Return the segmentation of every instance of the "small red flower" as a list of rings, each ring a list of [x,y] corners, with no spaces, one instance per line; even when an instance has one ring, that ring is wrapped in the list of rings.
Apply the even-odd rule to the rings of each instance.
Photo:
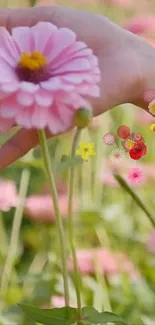
[[[143,140],[142,139],[142,138],[141,134],[137,133],[135,133],[134,136],[134,140],[139,141]]]
[[[133,160],[137,160],[139,159],[146,154],[147,150],[147,149],[146,145],[142,142],[141,141],[137,141],[130,151],[129,152],[130,156]]]
[[[122,125],[118,128],[117,132],[118,136],[123,139],[125,139],[129,137],[130,135],[130,131],[129,127],[125,126],[126,125]]]
[[[134,146],[138,151],[142,152],[142,155],[145,155],[147,151],[147,146],[143,143],[145,142],[139,141],[137,141]]]

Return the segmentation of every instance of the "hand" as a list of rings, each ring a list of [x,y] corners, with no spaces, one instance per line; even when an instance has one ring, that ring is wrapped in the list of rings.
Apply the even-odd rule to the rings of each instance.
[[[101,90],[101,98],[92,102],[95,115],[100,114],[109,109],[117,105],[129,102],[142,107],[146,108],[143,98],[144,91],[154,87],[155,81],[155,50],[140,38],[131,33],[120,28],[102,16],[60,7],[55,7],[16,9],[5,9],[0,11],[0,24],[11,30],[12,27],[19,26],[30,26],[34,25],[39,21],[49,21],[60,27],[67,27],[71,29],[76,33],[79,40],[85,42],[93,51],[98,58],[102,75]],[[0,148],[0,168],[6,167],[17,159],[25,154],[38,143],[37,131],[31,130],[26,130],[22,129]]]

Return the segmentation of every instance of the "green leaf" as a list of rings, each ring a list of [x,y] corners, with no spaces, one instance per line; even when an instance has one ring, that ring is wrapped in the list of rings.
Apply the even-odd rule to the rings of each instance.
[[[121,325],[126,325],[125,321],[119,316],[113,313],[109,312],[101,312],[101,313],[97,311],[97,310],[92,307],[85,307],[82,309],[83,319],[85,324],[102,324],[113,323]]]
[[[40,323],[47,325],[69,325],[74,324],[77,318],[77,312],[76,308],[67,307],[50,309],[42,309],[28,305],[18,304],[18,305],[23,311],[23,312],[33,320]]]
[[[146,215],[152,224],[154,228],[155,226],[155,221],[151,214],[141,200],[137,195],[129,186],[123,178],[119,175],[114,175],[114,176],[117,181],[126,192],[132,197],[135,202],[143,211]]]

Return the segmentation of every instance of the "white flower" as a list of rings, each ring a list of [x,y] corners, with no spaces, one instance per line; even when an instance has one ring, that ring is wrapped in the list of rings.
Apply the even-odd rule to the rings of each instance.
[[[109,157],[112,162],[117,164],[122,163],[125,157],[125,155],[124,151],[118,148],[114,149],[113,149]]]

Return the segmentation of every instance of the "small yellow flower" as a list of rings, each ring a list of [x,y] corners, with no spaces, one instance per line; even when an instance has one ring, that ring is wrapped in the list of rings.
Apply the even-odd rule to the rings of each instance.
[[[155,115],[155,100],[151,101],[148,107],[149,108],[149,112],[153,115]]]
[[[155,132],[155,124],[152,124],[150,127],[151,130]]]
[[[80,155],[84,161],[87,161],[89,156],[93,156],[97,154],[96,153],[94,150],[94,143],[90,143],[86,144],[84,142],[80,142],[79,147],[80,148],[76,150],[76,155]]]

